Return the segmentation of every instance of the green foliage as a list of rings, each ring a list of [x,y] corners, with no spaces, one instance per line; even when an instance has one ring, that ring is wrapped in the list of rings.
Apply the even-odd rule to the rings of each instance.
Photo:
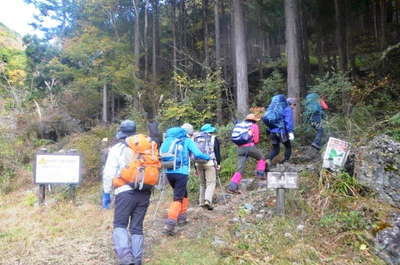
[[[341,232],[349,231],[360,230],[366,229],[368,223],[366,221],[361,213],[357,211],[347,211],[345,212],[340,212],[336,213],[328,214],[324,216],[320,219],[319,224],[322,227],[337,230]]]
[[[223,84],[219,72],[215,72],[207,75],[207,76],[204,80],[200,79],[191,79],[185,74],[182,75],[175,73],[174,78],[179,96],[182,99],[178,101],[172,99],[168,100],[164,103],[164,108],[161,120],[163,127],[168,127],[180,125],[187,121],[198,128],[206,122],[211,122],[215,120],[217,100],[218,100],[217,94],[220,90]]]
[[[267,106],[270,102],[272,97],[277,94],[285,94],[286,92],[286,83],[284,78],[282,74],[276,69],[275,68],[270,77],[267,78],[262,81],[262,86],[257,95],[255,96],[253,104],[257,106]]]
[[[68,144],[63,148],[67,150],[70,149],[77,149],[79,153],[83,155],[83,163],[85,168],[84,177],[85,177],[84,181],[98,180],[101,179],[100,170],[102,166],[101,163],[101,149],[105,147],[101,143],[102,138],[106,138],[113,139],[115,134],[115,127],[105,127],[99,126],[94,128],[90,131],[85,133],[78,134],[71,136]]]
[[[344,195],[349,195],[353,196],[357,195],[362,188],[362,186],[360,185],[355,177],[350,175],[346,172],[342,172],[336,176],[335,175],[332,179],[331,188],[334,192]]]
[[[328,103],[333,106],[338,106],[336,107],[342,106],[343,98],[346,98],[345,102],[349,102],[350,99],[349,96],[351,93],[353,87],[352,83],[345,73],[337,72],[328,72],[321,76],[315,76],[313,81],[314,85],[310,86],[308,90],[310,92],[315,92],[327,99]]]

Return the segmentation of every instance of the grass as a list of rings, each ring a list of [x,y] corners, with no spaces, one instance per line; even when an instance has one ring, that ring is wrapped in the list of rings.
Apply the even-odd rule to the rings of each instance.
[[[197,265],[238,264],[259,265],[263,264],[282,265],[301,264],[308,265],[317,264],[350,265],[354,264],[383,265],[382,261],[373,254],[372,234],[385,225],[388,213],[395,210],[371,197],[363,197],[356,194],[344,194],[339,190],[333,189],[331,183],[323,182],[313,172],[303,172],[301,176],[300,189],[287,192],[286,217],[257,217],[257,212],[252,214],[243,211],[240,206],[246,203],[252,203],[257,209],[272,210],[264,206],[266,193],[254,191],[233,197],[225,208],[211,212],[194,207],[189,213],[190,221],[175,237],[164,237],[160,233],[165,212],[171,199],[170,193],[164,197],[156,222],[152,218],[158,192],[154,198],[145,221],[146,241],[150,247],[146,252],[145,264],[156,265]],[[48,205],[41,207],[36,206],[35,190],[31,187],[28,191],[20,191],[0,196],[0,264],[15,265],[19,264],[40,265],[64,264],[69,265],[116,264],[112,247],[111,238],[113,211],[102,210],[99,205],[100,187],[96,185],[81,187],[78,191],[77,205],[73,204],[58,194],[51,194],[47,199]],[[223,244],[213,244],[217,237]],[[270,199],[273,193],[268,193]]]

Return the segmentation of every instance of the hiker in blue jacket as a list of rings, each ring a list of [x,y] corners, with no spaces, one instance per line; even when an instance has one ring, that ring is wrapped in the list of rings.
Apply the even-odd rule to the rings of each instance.
[[[269,109],[276,107],[279,121],[279,125],[269,127],[270,139],[272,145],[272,149],[269,155],[267,162],[268,165],[271,165],[272,160],[279,154],[280,150],[280,144],[282,143],[285,147],[285,151],[283,163],[289,160],[292,152],[291,145],[291,141],[295,140],[293,132],[294,128],[293,117],[293,112],[292,108],[288,103],[284,95],[277,95],[272,98],[271,103],[268,108]]]
[[[192,153],[194,157],[205,160],[210,160],[210,156],[201,152],[193,141],[187,137],[187,131],[180,127],[175,127],[167,130],[165,140],[162,144],[160,149],[161,163],[165,162],[165,154],[173,154],[173,160],[171,165],[166,168],[166,176],[173,189],[173,201],[170,205],[168,212],[168,216],[165,222],[165,229],[164,234],[173,235],[177,224],[182,225],[186,224],[186,213],[189,206],[189,202],[187,188],[188,177],[190,168],[190,156]]]

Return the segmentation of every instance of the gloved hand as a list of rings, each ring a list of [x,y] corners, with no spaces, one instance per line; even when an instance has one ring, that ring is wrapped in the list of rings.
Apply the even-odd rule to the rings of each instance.
[[[110,193],[103,193],[102,200],[102,206],[104,209],[108,209],[110,208],[111,198]]]
[[[295,140],[293,139],[295,138],[293,133],[291,133],[293,132],[289,133],[289,140],[291,141]]]

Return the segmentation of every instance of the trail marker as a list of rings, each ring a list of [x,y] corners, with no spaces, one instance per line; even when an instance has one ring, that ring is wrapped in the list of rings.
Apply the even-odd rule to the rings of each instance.
[[[270,189],[276,189],[277,200],[276,205],[276,213],[281,216],[283,216],[285,212],[285,193],[286,189],[298,189],[298,173],[296,172],[268,172],[268,176],[267,187]]]
[[[48,153],[46,149],[41,149],[36,153],[33,168],[34,183],[39,185],[39,204],[43,204],[45,200],[45,187],[49,184],[69,184],[69,195],[75,202],[76,185],[80,184],[82,172],[82,162],[81,155],[74,149],[57,153]]]
[[[343,168],[345,164],[350,151],[350,144],[347,142],[336,138],[330,137],[324,154],[323,161],[323,168],[328,168],[332,170],[337,171]]]

